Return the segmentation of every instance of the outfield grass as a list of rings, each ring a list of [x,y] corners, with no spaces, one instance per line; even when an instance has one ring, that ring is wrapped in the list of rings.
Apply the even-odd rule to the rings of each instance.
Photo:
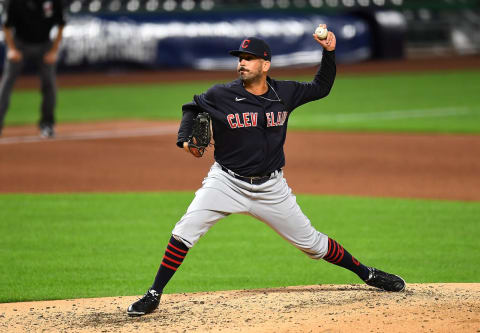
[[[30,195],[20,194],[0,195],[0,277],[1,283],[0,302],[142,294],[152,282],[174,224],[181,216],[193,197],[193,193],[179,193],[81,194],[55,195]],[[400,274],[409,282],[479,282],[480,270],[480,254],[478,250],[480,202],[462,202],[299,195],[298,202],[317,228],[340,242],[362,262]],[[290,245],[262,223],[248,216],[234,215],[221,221],[190,251],[184,263],[165,291],[169,293],[334,283],[360,283],[359,279],[350,272],[325,262],[312,260]]]
[[[0,302],[141,294],[152,283],[174,223],[182,216],[194,193],[132,193],[116,194],[0,195]],[[479,282],[480,253],[478,249],[480,202],[467,202],[316,196],[300,195],[297,200],[318,229],[336,239],[364,263],[400,274],[409,282]],[[339,77],[330,96],[326,99],[301,106],[291,118],[289,125],[292,129],[480,133],[480,101],[478,94],[480,71],[451,72],[349,77]],[[327,263],[313,261],[287,243],[262,223],[243,215],[229,216],[217,225],[192,249],[178,273],[167,287],[166,293],[332,283],[358,283],[359,279],[350,272]],[[126,119],[180,120],[181,104],[190,101],[193,95],[207,89],[214,82],[196,82],[149,85],[60,89],[57,117],[60,123]],[[36,123],[40,98],[38,91],[15,91],[5,125]],[[289,79],[310,80],[306,77]]]
[[[320,101],[307,104],[297,109],[289,122],[290,128],[298,129],[371,131],[443,132],[456,133],[480,133],[480,100],[477,95],[480,82],[480,70],[448,72],[430,72],[367,76],[338,76],[330,96]],[[181,120],[181,104],[191,101],[193,96],[208,89],[215,82],[192,82],[149,85],[95,87],[87,88],[66,88],[59,91],[57,114],[58,122],[79,122],[128,118],[166,120]],[[40,98],[38,91],[14,91],[11,107],[6,119],[6,125],[33,123],[37,121]],[[298,77],[293,79],[304,81],[311,80],[311,77]]]

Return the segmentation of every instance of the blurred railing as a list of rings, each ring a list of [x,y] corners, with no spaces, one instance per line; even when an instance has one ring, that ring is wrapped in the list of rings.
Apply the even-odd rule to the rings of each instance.
[[[68,24],[65,30],[59,66],[60,70],[93,68],[100,69],[115,67],[158,68],[187,67],[201,69],[212,69],[231,68],[233,60],[225,54],[225,50],[237,47],[238,41],[249,35],[261,36],[272,45],[275,66],[290,66],[311,65],[320,62],[321,52],[311,39],[311,34],[318,23],[327,23],[339,39],[337,55],[338,62],[355,62],[371,59],[386,59],[426,55],[479,53],[480,49],[480,0],[243,0],[64,0],[68,17]],[[3,34],[0,32],[0,60],[3,64]],[[6,0],[0,0],[0,12],[4,11]]]
[[[70,14],[83,14],[88,13],[92,14],[150,12],[150,13],[184,11],[191,12],[199,11],[246,10],[297,10],[318,11],[330,13],[336,13],[361,9],[375,10],[379,9],[412,10],[426,9],[445,10],[465,9],[478,7],[479,0],[63,0]],[[0,0],[0,11],[6,1]]]
[[[317,10],[331,12],[335,12],[360,8],[381,8],[385,9],[399,8],[403,6],[405,1],[401,0],[63,0],[71,14],[86,13],[122,13],[149,12],[153,13],[158,12],[190,11],[245,10]]]

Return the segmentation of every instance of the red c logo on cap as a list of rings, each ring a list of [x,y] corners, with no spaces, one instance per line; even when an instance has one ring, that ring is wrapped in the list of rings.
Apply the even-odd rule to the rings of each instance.
[[[264,57],[267,57],[268,55],[266,51],[264,53]]]
[[[244,40],[241,46],[243,48],[247,48],[250,42],[250,40]]]

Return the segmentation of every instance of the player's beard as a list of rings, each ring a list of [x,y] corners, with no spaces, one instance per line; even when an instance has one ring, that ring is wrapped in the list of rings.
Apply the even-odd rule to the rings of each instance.
[[[261,80],[263,75],[262,71],[262,67],[261,65],[257,67],[259,68],[249,69],[251,70],[244,68],[246,67],[239,66],[237,70],[239,74],[241,80],[246,84],[250,84],[257,81]]]

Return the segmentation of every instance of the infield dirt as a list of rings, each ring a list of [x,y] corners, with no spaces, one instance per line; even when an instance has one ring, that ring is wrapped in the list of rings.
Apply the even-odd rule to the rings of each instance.
[[[88,192],[183,190],[193,191],[199,188],[213,161],[212,148],[200,159],[195,158],[175,146],[178,123],[170,123],[139,121],[120,121],[77,124],[59,124],[56,140],[40,140],[35,126],[10,127],[5,129],[4,137],[0,138],[0,193],[22,192],[27,193]],[[457,200],[480,200],[480,154],[472,153],[480,151],[480,135],[449,135],[370,133],[291,132],[287,134],[285,176],[294,193],[328,194]],[[307,142],[316,142],[313,150]]]

